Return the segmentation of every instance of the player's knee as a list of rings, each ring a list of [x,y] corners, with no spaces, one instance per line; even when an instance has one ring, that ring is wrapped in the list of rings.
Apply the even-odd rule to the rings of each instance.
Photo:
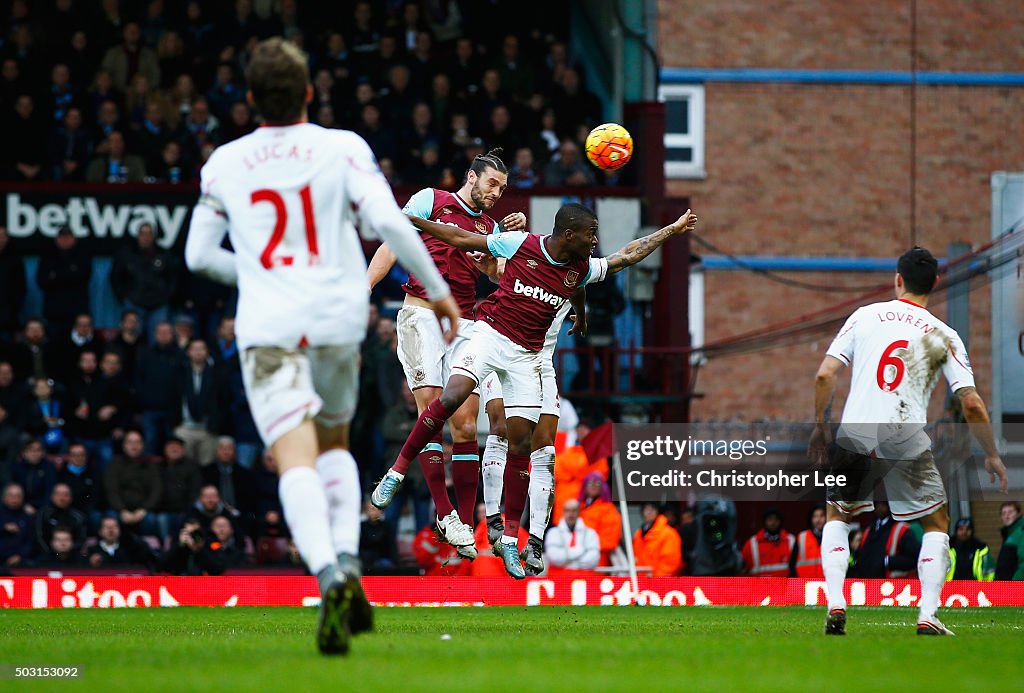
[[[528,455],[532,452],[531,441],[531,435],[527,433],[528,434],[514,435],[508,439],[509,451],[510,454],[523,455]]]
[[[507,424],[503,417],[499,419],[491,419],[489,427],[489,434],[503,438],[507,438],[508,434],[507,428]]]
[[[451,427],[453,439],[456,442],[472,441],[476,439],[477,433],[476,425],[475,421],[469,420],[459,422],[457,425]]]
[[[944,505],[932,513],[921,518],[921,525],[925,532],[947,532],[949,528],[949,521],[948,506]]]

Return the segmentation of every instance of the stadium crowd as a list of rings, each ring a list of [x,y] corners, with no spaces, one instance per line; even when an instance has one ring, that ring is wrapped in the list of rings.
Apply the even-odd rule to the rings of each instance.
[[[213,148],[251,132],[259,122],[245,101],[244,69],[255,40],[281,34],[308,52],[315,93],[308,113],[312,123],[355,130],[367,140],[392,182],[454,189],[473,157],[494,146],[505,147],[512,186],[615,184],[618,173],[600,173],[580,160],[582,138],[601,118],[601,103],[586,89],[561,37],[538,32],[523,15],[495,3],[445,1],[329,4],[283,0],[212,2],[153,0],[147,3],[11,0],[1,26],[0,111],[10,144],[0,154],[0,177],[14,181],[193,184]],[[263,450],[245,398],[234,331],[234,292],[188,273],[178,255],[157,245],[152,228],[144,224],[114,259],[109,290],[125,309],[118,328],[97,329],[90,312],[91,259],[68,228],[60,231],[32,278],[5,229],[0,229],[0,567],[62,568],[135,566],[180,574],[216,574],[253,563],[295,565],[282,517],[274,460]],[[571,444],[557,452],[555,516],[544,543],[551,574],[621,565],[623,541],[631,541],[638,563],[654,575],[820,575],[821,510],[815,510],[801,533],[788,534],[778,511],[766,513],[763,529],[738,546],[727,507],[679,509],[645,505],[636,535],[623,538],[621,516],[610,498],[607,461]],[[395,321],[373,309],[363,346],[359,405],[351,435],[365,490],[380,476],[416,420],[416,408],[398,363]],[[478,518],[478,561],[463,564],[432,532],[430,496],[414,464],[399,501],[383,513],[367,506],[361,551],[368,573],[401,569],[411,556],[426,573],[505,574],[487,542],[486,524]],[[1024,579],[1024,520],[1013,503],[1004,506],[1004,548],[997,565],[967,523],[955,527],[956,577]],[[864,578],[910,571],[917,552],[914,526],[891,522],[882,507],[856,542],[855,573]],[[35,281],[44,296],[42,315],[22,320],[27,281]],[[411,503],[415,537],[400,549],[398,526],[404,501]],[[582,441],[597,422],[584,420],[575,434]]]
[[[460,1],[319,3],[288,0],[93,2],[77,0],[13,0],[3,21],[0,75],[0,112],[9,144],[0,155],[0,177],[18,181],[160,182],[174,184],[196,182],[200,168],[215,148],[251,132],[260,122],[245,100],[244,72],[253,46],[262,38],[280,34],[307,52],[315,93],[308,119],[325,127],[353,129],[365,138],[391,182],[452,188],[475,155],[500,145],[510,160],[509,184],[520,187],[581,185],[618,182],[618,173],[601,174],[581,160],[581,145],[589,129],[602,121],[602,106],[571,61],[563,37],[539,31],[529,15],[498,4]],[[565,26],[555,9],[546,7],[547,27]]]

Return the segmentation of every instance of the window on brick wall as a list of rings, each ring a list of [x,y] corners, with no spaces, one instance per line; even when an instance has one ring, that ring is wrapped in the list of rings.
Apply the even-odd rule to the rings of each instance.
[[[705,178],[704,161],[704,87],[700,85],[680,85],[672,84],[659,86],[659,100],[666,104],[666,127],[664,140],[665,150],[665,175],[669,178]]]

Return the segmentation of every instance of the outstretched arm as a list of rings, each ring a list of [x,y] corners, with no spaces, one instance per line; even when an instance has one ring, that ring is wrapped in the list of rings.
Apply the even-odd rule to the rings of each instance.
[[[367,271],[367,278],[369,286],[371,290],[381,281],[386,277],[396,263],[396,257],[386,243],[379,246],[369,264]]]
[[[695,228],[697,217],[688,209],[685,214],[672,224],[644,237],[632,241],[622,248],[607,257],[609,273],[616,273],[643,260],[674,235],[680,235]]]
[[[408,217],[419,231],[427,233],[448,244],[465,251],[477,251],[490,254],[487,243],[486,235],[472,233],[452,225],[439,223],[413,216]]]
[[[972,433],[981,445],[985,454],[985,468],[994,483],[998,477],[1000,484],[1000,490],[1004,493],[1008,493],[1008,479],[1005,468],[998,451],[985,403],[973,386],[959,388],[956,393],[960,400],[964,417],[968,423]]]

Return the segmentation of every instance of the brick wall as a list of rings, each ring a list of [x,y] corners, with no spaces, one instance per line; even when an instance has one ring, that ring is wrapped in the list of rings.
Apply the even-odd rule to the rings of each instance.
[[[948,244],[957,240],[979,245],[990,237],[990,174],[997,170],[1024,170],[1024,138],[1015,136],[1024,108],[1024,88],[924,86],[916,90],[916,158],[911,157],[911,90],[909,86],[710,83],[706,84],[705,180],[670,180],[668,194],[688,197],[701,218],[700,233],[734,253],[760,255],[895,256],[915,242],[945,257]],[[818,69],[909,70],[910,23],[909,2],[842,3],[807,0],[766,4],[750,0],[705,3],[693,0],[662,0],[659,5],[659,46],[664,66],[814,68]],[[811,415],[812,376],[832,335],[823,333],[816,340],[750,354],[712,359],[701,371],[697,389],[706,397],[693,403],[692,416],[702,418],[774,416],[801,420]],[[918,69],[960,71],[1020,71],[1024,61],[1024,19],[1017,2],[949,2],[918,3]],[[850,294],[818,293],[782,286],[748,273],[712,271],[706,279],[706,338],[708,342],[765,326],[844,300]],[[990,393],[990,297],[982,285],[971,293],[970,351],[983,397]],[[892,277],[881,274],[788,274],[810,282],[857,286],[889,283]],[[916,237],[911,234],[911,170],[916,174]],[[945,315],[943,298],[935,312]]]

